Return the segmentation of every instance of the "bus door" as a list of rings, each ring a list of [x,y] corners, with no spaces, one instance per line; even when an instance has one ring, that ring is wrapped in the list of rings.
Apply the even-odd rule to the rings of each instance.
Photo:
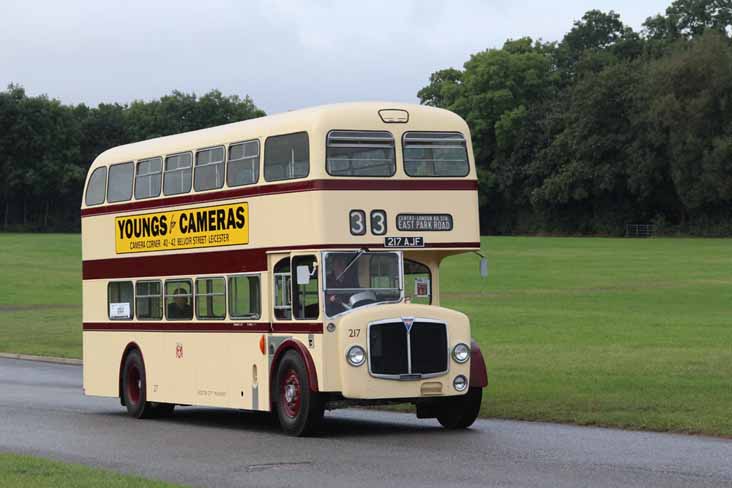
[[[317,253],[274,254],[270,256],[272,268],[272,305],[273,323],[278,324],[288,323],[286,329],[292,333],[297,333],[299,324],[303,324],[302,328],[304,333],[310,328],[304,324],[312,325],[312,323],[321,321],[321,311],[319,281],[320,269]],[[277,325],[272,328],[277,332]]]
[[[316,322],[321,320],[320,288],[319,283],[320,267],[317,254],[313,253],[293,253],[291,259],[291,264],[292,308],[293,320],[302,321]]]

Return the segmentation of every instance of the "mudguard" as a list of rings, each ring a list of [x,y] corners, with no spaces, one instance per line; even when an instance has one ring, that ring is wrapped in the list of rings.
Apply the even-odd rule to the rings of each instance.
[[[488,385],[488,381],[486,365],[480,348],[474,338],[471,342],[471,356],[470,377],[469,386],[483,388]]]
[[[316,368],[312,358],[304,344],[297,340],[293,339],[287,339],[281,344],[275,352],[271,363],[273,366],[270,372],[270,385],[274,385],[275,383],[276,366],[283,354],[289,350],[294,350],[298,352],[303,359],[307,370],[309,387],[312,392],[319,392]]]

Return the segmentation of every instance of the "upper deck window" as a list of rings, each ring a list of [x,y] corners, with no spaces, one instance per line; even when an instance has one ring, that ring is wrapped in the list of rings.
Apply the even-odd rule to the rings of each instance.
[[[116,164],[109,167],[109,176],[107,201],[111,203],[130,200],[132,196],[132,190],[134,169],[133,162]]]
[[[466,142],[463,134],[451,132],[408,132],[404,134],[403,143],[404,165],[407,175],[417,177],[463,177],[468,175],[469,169]]]
[[[384,177],[393,176],[396,170],[394,140],[392,133],[385,131],[330,131],[327,138],[327,173],[333,176],[351,176]]]
[[[141,199],[155,197],[159,196],[161,190],[162,168],[162,157],[156,157],[148,159],[137,161],[137,172],[135,180],[135,199]]]
[[[259,178],[259,140],[245,142],[236,144],[229,145],[229,154],[227,166],[227,186],[232,187],[253,184],[257,182]]]
[[[182,153],[166,157],[165,162],[165,171],[163,189],[165,195],[172,195],[184,193],[188,193],[191,188],[192,158],[191,153]]]
[[[265,143],[264,166],[264,175],[266,181],[276,181],[307,177],[309,173],[309,150],[308,135],[304,132],[268,137]]]
[[[201,191],[222,188],[224,181],[224,173],[225,169],[224,156],[224,146],[217,147],[201,150],[196,153],[196,167],[194,179],[194,190]]]
[[[86,205],[91,206],[100,204],[104,202],[106,190],[107,168],[105,167],[100,167],[95,169],[90,177],[86,192],[85,201]]]

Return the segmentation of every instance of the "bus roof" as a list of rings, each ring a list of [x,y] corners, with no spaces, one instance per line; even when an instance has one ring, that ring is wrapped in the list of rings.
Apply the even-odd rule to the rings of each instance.
[[[100,154],[92,164],[90,171],[96,167],[203,148],[222,144],[239,142],[244,140],[302,131],[316,132],[334,129],[359,130],[373,130],[379,127],[390,128],[400,132],[406,130],[433,130],[437,125],[442,130],[460,131],[470,138],[469,130],[464,120],[456,114],[447,110],[422,105],[387,102],[356,102],[326,105],[291,111],[199,130],[182,133],[119,146],[107,150]],[[385,123],[378,113],[382,110],[402,110],[408,112],[409,116],[407,123]]]

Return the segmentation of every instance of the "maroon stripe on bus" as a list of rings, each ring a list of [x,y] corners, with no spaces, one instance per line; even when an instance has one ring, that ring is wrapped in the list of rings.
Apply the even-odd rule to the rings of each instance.
[[[176,254],[149,256],[140,256],[93,260],[85,260],[82,264],[82,275],[84,280],[103,279],[135,278],[149,276],[177,276],[203,274],[230,274],[248,272],[259,272],[267,270],[267,252],[286,251],[293,251],[307,249],[325,250],[330,249],[385,248],[383,243],[352,244],[304,245],[251,249],[218,251],[190,252],[186,254]],[[480,242],[449,242],[426,244],[422,249],[480,249]]]
[[[323,334],[323,323],[313,322],[274,323],[264,322],[241,322],[242,325],[233,325],[238,322],[135,322],[111,321],[109,322],[84,322],[83,331],[98,331],[111,332],[120,331],[163,332],[190,333],[213,332],[254,333],[304,333]]]
[[[150,276],[166,276],[225,273],[226,274],[263,271],[267,269],[266,250],[262,249],[247,250],[213,251],[152,256],[141,256],[83,261],[82,270],[83,280],[94,279],[128,278]]]
[[[318,334],[323,334],[323,323],[304,323],[294,322],[292,323],[272,323],[272,332],[275,333],[305,333],[303,332]]]
[[[336,190],[352,191],[359,190],[367,191],[372,190],[470,190],[475,191],[479,188],[476,180],[357,180],[349,179],[343,180],[329,179],[327,180],[311,180],[282,183],[260,186],[251,186],[233,189],[203,193],[194,193],[178,196],[135,201],[119,204],[87,208],[81,210],[81,217],[139,210],[159,208],[256,196],[313,191]]]

